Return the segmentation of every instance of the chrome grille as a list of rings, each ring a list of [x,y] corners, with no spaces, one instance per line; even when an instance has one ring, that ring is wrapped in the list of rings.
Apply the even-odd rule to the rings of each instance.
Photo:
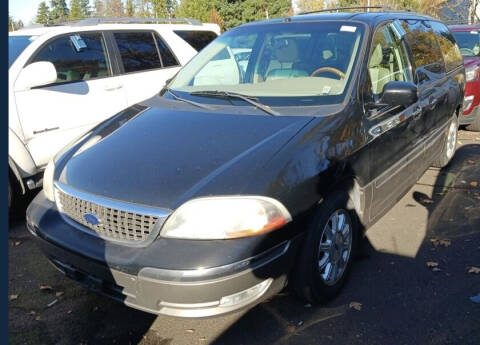
[[[126,207],[123,209],[120,207],[111,207],[94,202],[86,200],[88,198],[80,198],[57,188],[55,189],[57,206],[60,212],[89,229],[99,236],[104,238],[139,243],[147,240],[154,231],[157,223],[164,220],[166,218],[148,214],[137,213],[127,209],[132,207]],[[100,222],[95,225],[89,222],[85,218],[85,214],[93,214]]]

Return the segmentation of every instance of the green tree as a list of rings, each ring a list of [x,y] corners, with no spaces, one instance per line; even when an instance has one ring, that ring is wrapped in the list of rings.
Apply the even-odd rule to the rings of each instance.
[[[90,1],[88,0],[79,0],[81,10],[83,17],[90,17],[92,13],[92,11],[90,5]]]
[[[71,0],[70,3],[70,11],[69,16],[70,20],[75,20],[83,18],[83,15],[80,3],[80,0]]]
[[[9,14],[8,23],[8,31],[13,31],[14,29],[13,23],[13,19]]]
[[[95,0],[94,5],[94,16],[97,17],[103,17],[105,14],[105,4],[103,0]]]
[[[50,22],[54,23],[58,23],[65,22],[67,19],[69,14],[69,10],[68,8],[65,0],[51,0],[50,7],[51,8],[50,15]]]
[[[124,16],[124,9],[123,5],[122,0],[107,0],[106,2],[105,11],[105,15],[108,17],[120,17]]]
[[[36,23],[45,25],[49,23],[49,16],[50,18],[49,8],[44,0],[39,5],[37,12],[36,20]]]
[[[135,14],[135,6],[133,0],[127,0],[126,3],[126,16],[131,17],[133,17]]]
[[[193,18],[203,22],[207,22],[210,16],[210,12],[214,5],[211,0],[182,0],[175,13],[175,17]],[[224,5],[227,6],[227,2],[225,1]]]

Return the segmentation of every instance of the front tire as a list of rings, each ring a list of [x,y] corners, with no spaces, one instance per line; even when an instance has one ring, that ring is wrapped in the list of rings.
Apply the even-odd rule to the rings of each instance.
[[[454,155],[456,150],[458,131],[458,119],[456,115],[453,115],[448,130],[447,136],[444,145],[441,152],[439,156],[432,164],[433,167],[442,168],[446,167],[450,162]]]
[[[358,221],[348,196],[342,193],[337,193],[326,199],[322,205],[318,207],[309,224],[302,248],[292,275],[292,285],[297,295],[303,300],[311,304],[321,303],[335,296],[341,289],[348,275],[358,240]]]

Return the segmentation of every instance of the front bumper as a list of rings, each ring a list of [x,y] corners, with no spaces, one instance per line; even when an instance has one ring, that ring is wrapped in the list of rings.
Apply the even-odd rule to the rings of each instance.
[[[472,124],[475,120],[476,119],[480,117],[480,105],[476,105],[467,115],[464,113],[463,112],[459,118],[459,124],[462,125],[467,125]]]
[[[280,291],[286,285],[288,272],[294,260],[300,237],[284,240],[257,255],[233,262],[208,268],[186,269],[168,269],[140,264],[133,259],[130,263],[121,265],[108,259],[108,245],[104,244],[103,260],[98,256],[94,257],[84,251],[73,249],[61,243],[62,239],[54,237],[53,228],[59,227],[61,232],[75,235],[93,237],[77,230],[63,220],[53,204],[47,200],[42,191],[27,209],[27,227],[34,236],[39,246],[54,266],[69,277],[77,281],[90,289],[119,301],[131,307],[152,313],[180,317],[204,317],[224,314],[255,305],[264,299]],[[161,261],[162,253],[157,253],[158,261]],[[82,248],[80,241],[76,240],[78,248]],[[145,248],[136,248],[137,251],[145,251]]]

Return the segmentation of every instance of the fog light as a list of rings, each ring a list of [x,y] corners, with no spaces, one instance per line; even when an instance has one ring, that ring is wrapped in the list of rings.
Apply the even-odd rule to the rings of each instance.
[[[270,278],[248,289],[242,291],[238,293],[227,296],[222,297],[220,301],[220,306],[224,307],[237,305],[238,304],[246,304],[256,299],[265,293],[265,292],[270,286],[273,280],[274,279]]]
[[[465,111],[469,110],[473,102],[474,98],[473,94],[472,96],[468,96],[464,98],[463,107],[463,111]]]

